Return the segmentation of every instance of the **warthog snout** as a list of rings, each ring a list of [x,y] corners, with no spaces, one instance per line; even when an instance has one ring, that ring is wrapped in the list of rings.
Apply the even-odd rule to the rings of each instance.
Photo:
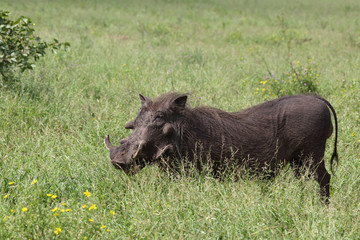
[[[120,169],[129,174],[130,173],[136,173],[139,169],[140,168],[136,162],[140,155],[142,150],[142,144],[132,144],[126,139],[124,139],[120,141],[121,145],[119,146],[113,146],[110,141],[109,136],[110,135],[106,135],[104,141],[106,147],[110,152],[110,159],[115,168]]]

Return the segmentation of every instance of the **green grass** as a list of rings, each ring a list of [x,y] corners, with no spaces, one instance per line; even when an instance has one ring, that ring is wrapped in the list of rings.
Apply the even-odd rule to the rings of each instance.
[[[54,38],[72,43],[71,51],[49,54],[38,62],[35,70],[17,76],[20,81],[15,88],[0,88],[0,239],[237,239],[360,239],[360,233],[360,69],[360,25],[358,16],[360,4],[357,0],[335,1],[290,1],[282,0],[260,1],[174,1],[170,0],[130,1],[47,1],[3,0],[0,8],[10,11],[13,19],[22,15],[30,17],[35,24],[36,34],[46,40]],[[183,175],[173,180],[154,166],[147,167],[137,175],[129,177],[112,167],[103,140],[104,135],[110,134],[115,144],[130,133],[122,127],[135,116],[139,107],[138,91],[151,98],[168,91],[191,92],[190,105],[210,105],[229,111],[236,111],[275,97],[272,93],[261,91],[262,83],[271,72],[276,76],[288,76],[290,62],[307,64],[309,58],[316,63],[316,91],[329,100],[337,111],[339,126],[339,138],[338,147],[340,163],[331,182],[331,201],[328,207],[320,202],[318,184],[312,180],[296,179],[288,168],[271,182],[245,178],[238,182],[228,181],[219,182],[208,175],[193,176]],[[334,137],[328,141],[326,160],[330,160]],[[279,95],[279,85],[272,85]],[[286,85],[287,89],[297,91],[295,87]],[[88,197],[83,193],[87,190],[92,194]],[[88,210],[95,203],[96,209]]]

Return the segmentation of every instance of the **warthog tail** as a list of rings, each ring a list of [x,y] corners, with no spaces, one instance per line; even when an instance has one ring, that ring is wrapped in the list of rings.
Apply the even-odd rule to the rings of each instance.
[[[332,105],[326,100],[325,99],[318,96],[315,96],[319,99],[326,103],[329,108],[332,112],[334,117],[335,127],[335,133],[334,150],[331,159],[330,164],[330,168],[332,173],[334,174],[333,167],[333,163],[334,159],[336,160],[336,164],[338,165],[339,159],[337,151],[337,145],[338,129],[337,116],[335,111]]]

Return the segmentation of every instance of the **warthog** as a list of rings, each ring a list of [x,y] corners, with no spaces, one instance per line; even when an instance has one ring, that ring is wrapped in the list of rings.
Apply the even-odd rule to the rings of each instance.
[[[329,108],[334,116],[336,130],[335,135],[335,143],[330,165],[332,169],[334,159],[338,160],[337,149],[337,117],[334,109],[328,101],[316,95],[307,95],[287,96],[263,103],[242,111],[231,113],[210,107],[201,107],[191,108],[187,106],[188,94],[167,93],[155,99],[154,101],[140,94],[141,107],[137,115],[136,119],[125,124],[125,129],[133,129],[132,134],[121,141],[120,147],[111,145],[108,134],[105,138],[105,144],[110,153],[111,161],[115,167],[123,170],[127,173],[134,173],[148,164],[159,162],[166,165],[173,161],[181,159],[189,161],[198,161],[202,158],[211,159],[213,172],[216,177],[224,168],[223,164],[231,162],[236,165],[243,166],[255,172],[264,172],[264,168],[275,175],[280,166],[290,165],[298,176],[300,169],[307,168],[312,172],[320,186],[322,196],[328,199],[329,191],[330,175],[326,169],[323,161],[326,139],[330,137],[333,130]],[[201,172],[201,165],[196,165]],[[205,154],[199,154],[199,149]]]

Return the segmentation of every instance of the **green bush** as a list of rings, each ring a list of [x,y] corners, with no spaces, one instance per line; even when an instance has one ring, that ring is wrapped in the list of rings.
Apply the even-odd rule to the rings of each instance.
[[[264,96],[265,99],[269,97],[278,97],[286,95],[291,95],[305,93],[313,92],[317,92],[318,88],[318,80],[319,75],[316,70],[316,66],[314,62],[309,58],[308,61],[303,64],[298,61],[294,65],[291,61],[289,65],[290,69],[285,73],[284,73],[279,76],[274,75],[276,74],[271,74],[265,78],[265,80],[260,81],[260,86],[256,90],[257,92],[261,92]]]
[[[51,42],[42,41],[40,37],[34,36],[34,30],[32,27],[31,19],[23,16],[14,21],[9,19],[9,12],[0,10],[0,72],[5,83],[9,83],[15,81],[13,77],[13,71],[19,70],[22,72],[28,69],[33,69],[35,65],[33,64],[41,57],[45,55],[48,48],[54,52],[55,51],[63,46],[66,50],[71,45],[66,42],[62,43],[55,39]]]

